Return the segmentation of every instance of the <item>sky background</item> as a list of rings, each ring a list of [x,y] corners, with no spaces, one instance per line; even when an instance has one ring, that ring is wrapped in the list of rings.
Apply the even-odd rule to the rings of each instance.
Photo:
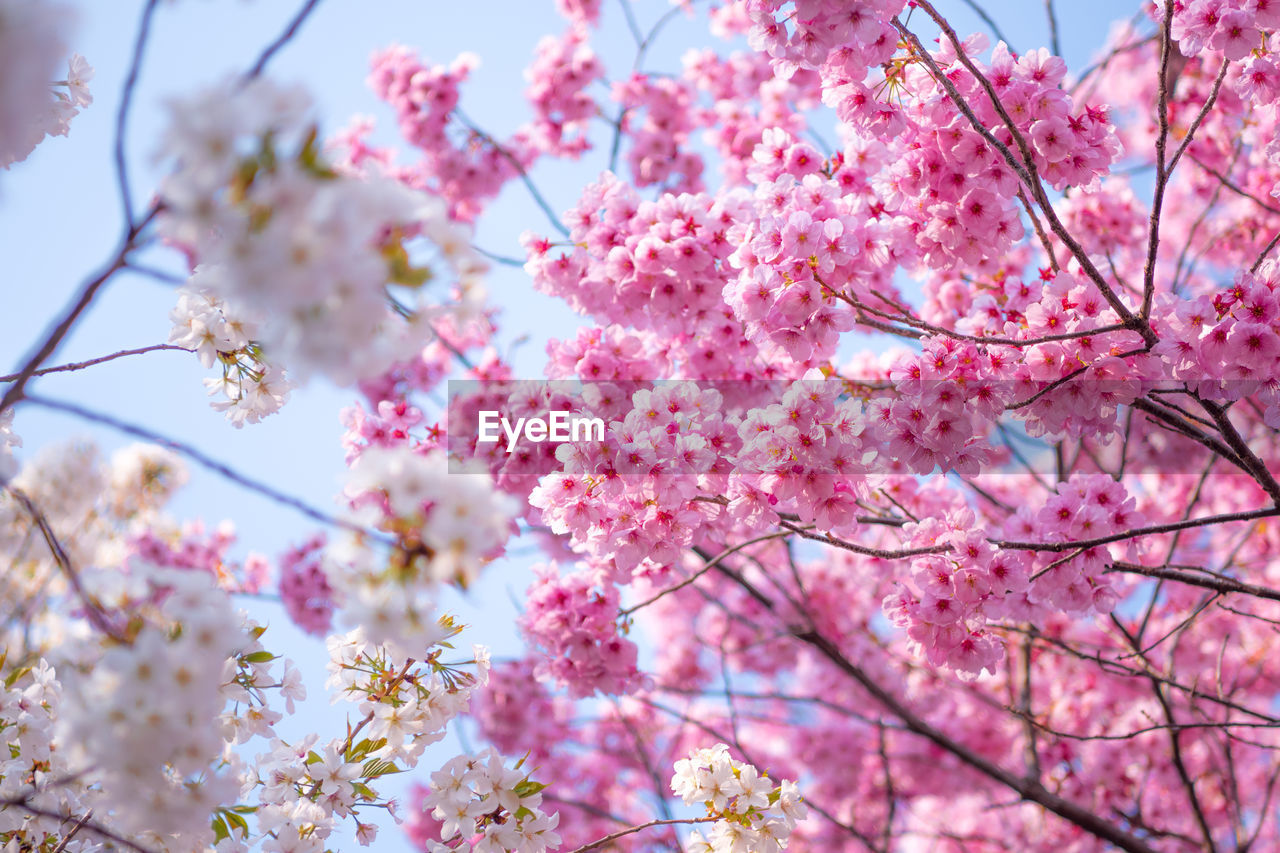
[[[85,55],[97,71],[90,87],[96,102],[73,121],[69,138],[47,139],[28,160],[0,174],[0,289],[0,373],[15,370],[89,272],[111,256],[122,228],[112,160],[115,115],[142,4],[123,0],[81,2],[69,48]],[[550,0],[450,3],[433,0],[324,0],[298,36],[271,62],[269,76],[307,85],[319,107],[323,134],[332,135],[357,114],[373,115],[380,126],[375,141],[396,145],[393,115],[365,86],[370,52],[399,42],[436,62],[447,63],[464,50],[480,55],[482,64],[463,87],[462,105],[471,120],[499,139],[527,118],[523,75],[540,37],[566,29]],[[344,468],[338,411],[355,400],[355,392],[315,382],[294,392],[283,412],[238,431],[210,407],[201,380],[208,375],[191,353],[158,352],[34,381],[32,391],[129,420],[180,440],[317,507],[332,511]],[[297,10],[298,0],[183,0],[161,3],[135,98],[127,145],[136,204],[145,206],[160,174],[154,155],[166,121],[165,100],[244,70]],[[49,364],[77,361],[167,340],[175,288],[134,274],[119,274],[110,283]],[[252,549],[273,558],[315,531],[314,522],[191,464],[191,481],[170,506],[176,519],[233,520],[240,536],[239,557]],[[540,378],[547,339],[572,335],[580,321],[563,305],[534,292],[522,270],[495,266],[488,284],[492,302],[504,310],[501,341],[514,352],[518,376]],[[512,558],[490,565],[484,582],[464,600],[447,599],[472,627],[461,639],[489,644],[497,658],[518,653],[513,602],[529,583],[527,550],[518,545]],[[297,633],[274,603],[253,603],[250,610],[271,626],[263,642],[300,664],[312,695],[304,710],[281,733],[290,738],[309,728],[329,737],[339,733],[347,705],[329,706],[323,691],[324,643]],[[1111,19],[1132,14],[1138,3],[1101,0],[1058,1],[1061,40],[1070,68],[1080,69],[1101,46]],[[521,184],[513,181],[479,225],[475,244],[496,253],[519,256],[518,234],[530,228],[550,234],[550,227]],[[19,457],[70,438],[91,438],[108,453],[134,439],[29,405],[18,410],[14,429],[25,441]],[[566,209],[605,166],[607,149],[570,164],[543,162],[531,175],[555,210]],[[1040,0],[998,0],[984,5],[1017,49],[1048,45],[1046,20]],[[675,70],[685,49],[710,45],[726,54],[732,47],[711,39],[702,20],[678,14],[649,52],[646,70]],[[617,0],[605,0],[602,27],[591,39],[612,81],[629,73],[635,51]],[[962,34],[986,29],[962,0],[936,3]],[[644,32],[670,7],[664,0],[636,0],[634,10]],[[457,749],[454,739],[430,749],[415,776],[422,778]],[[397,830],[385,827],[375,849],[396,852],[410,848]],[[147,256],[157,266],[183,273],[178,256],[161,250]],[[385,780],[386,790],[403,789],[415,773]],[[339,835],[329,846],[346,850],[355,844]],[[595,139],[608,139],[606,126],[598,124]]]

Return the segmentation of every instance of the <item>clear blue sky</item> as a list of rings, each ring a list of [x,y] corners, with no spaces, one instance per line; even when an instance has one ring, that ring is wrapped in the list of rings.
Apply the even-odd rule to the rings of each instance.
[[[0,238],[4,308],[0,312],[0,373],[12,370],[88,272],[108,257],[121,229],[111,157],[115,112],[141,2],[81,2],[79,24],[70,44],[96,68],[93,105],[74,120],[69,138],[49,140],[27,161],[0,176]],[[279,79],[306,83],[320,104],[326,133],[338,130],[355,113],[376,116],[387,142],[394,142],[391,114],[364,86],[370,51],[399,41],[442,63],[467,50],[480,55],[483,64],[464,88],[463,105],[470,118],[500,138],[525,118],[523,72],[541,35],[564,30],[550,0],[450,3],[437,0],[325,0],[296,40],[275,59],[268,72]],[[295,394],[283,412],[239,431],[209,407],[201,381],[208,374],[191,355],[159,352],[37,381],[34,390],[137,422],[189,443],[245,472],[328,510],[343,470],[338,410],[355,399],[352,392],[315,383]],[[128,132],[136,201],[145,204],[157,176],[152,156],[165,121],[164,99],[244,69],[297,9],[297,0],[180,0],[160,8]],[[167,340],[173,289],[148,279],[120,274],[106,290],[51,363],[74,361]],[[234,519],[245,547],[273,556],[313,531],[313,523],[192,465],[192,481],[172,505],[175,518]],[[496,267],[488,288],[512,320],[503,340],[530,333],[517,361],[522,376],[540,377],[546,339],[572,334],[576,319],[563,307],[532,292],[522,271]],[[467,640],[489,642],[499,655],[516,653],[511,601],[528,583],[524,558],[490,567],[488,578],[460,611],[475,626]],[[324,645],[295,633],[275,606],[258,605],[255,612],[273,625],[265,641],[303,666],[313,695],[301,722],[336,733],[344,707],[329,708],[322,694]],[[1133,10],[1137,3],[1100,0],[1058,0],[1064,50],[1074,68],[1089,57],[1106,33],[1099,23]],[[483,223],[476,243],[497,253],[520,254],[516,236],[527,228],[547,230],[545,219],[518,183],[512,183]],[[21,455],[72,436],[92,436],[108,451],[132,440],[32,408],[21,408],[14,427],[26,443]],[[1048,44],[1042,4],[1031,0],[999,0],[986,6],[1018,49]],[[579,188],[603,169],[603,154],[578,164],[539,166],[533,176],[556,210],[571,205]],[[627,74],[635,51],[616,0],[606,0],[603,29],[592,41],[613,79]],[[698,24],[678,16],[649,54],[646,69],[674,69],[686,48],[710,43]],[[962,34],[983,28],[962,1],[940,2]],[[635,0],[643,30],[669,8],[663,0]],[[397,831],[385,828],[377,850],[408,849]],[[434,769],[434,750],[424,760],[425,769]]]

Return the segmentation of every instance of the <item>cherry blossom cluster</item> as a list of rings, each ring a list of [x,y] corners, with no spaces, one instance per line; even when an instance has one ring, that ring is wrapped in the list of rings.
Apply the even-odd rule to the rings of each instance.
[[[347,490],[357,510],[354,518],[390,536],[390,553],[385,553],[361,531],[328,546],[323,567],[337,606],[348,624],[363,627],[370,642],[385,643],[406,654],[442,639],[434,608],[439,585],[450,582],[464,588],[473,583],[484,563],[499,554],[511,531],[516,508],[510,497],[496,490],[491,477],[481,471],[451,476],[444,452],[435,450],[420,454],[405,447],[391,448],[367,448],[351,470]]]
[[[1280,265],[1268,260],[1254,273],[1241,272],[1231,287],[1212,295],[1202,294],[1190,299],[1165,299],[1161,326],[1164,335],[1156,349],[1170,369],[1171,375],[1204,396],[1224,402],[1233,402],[1256,393],[1265,407],[1264,420],[1273,429],[1280,427],[1280,391],[1276,388],[1277,364],[1280,359],[1280,299],[1276,291],[1280,284]]]
[[[448,66],[427,66],[409,48],[394,46],[373,55],[369,83],[374,93],[396,110],[400,131],[405,141],[423,153],[421,160],[406,171],[407,183],[439,194],[448,203],[450,216],[461,221],[472,221],[498,193],[506,182],[528,167],[535,152],[526,144],[499,145],[491,140],[476,146],[472,134],[457,142],[450,138],[449,126],[459,99],[459,86],[478,65],[478,57],[464,53]]]
[[[451,851],[476,851],[480,853],[537,853],[558,847],[561,838],[555,831],[559,814],[543,812],[541,791],[546,787],[521,770],[522,761],[509,768],[500,754],[492,749],[482,756],[459,755],[431,775],[429,787],[421,806],[440,822],[438,840],[429,840],[426,849],[432,853]]]
[[[172,121],[163,143],[164,154],[178,165],[162,186],[164,234],[203,265],[197,288],[210,290],[241,321],[253,324],[269,359],[278,359],[300,380],[318,371],[343,384],[381,372],[430,338],[429,319],[447,310],[468,317],[483,297],[476,277],[484,269],[457,226],[447,221],[443,203],[387,177],[344,175],[333,170],[319,151],[310,98],[301,90],[281,88],[259,77],[245,84],[228,83],[172,104]],[[458,279],[447,308],[429,302],[423,286],[434,270],[413,263],[406,242],[419,235],[436,248],[443,270]],[[222,336],[216,322],[203,322],[213,336],[205,343],[203,330],[191,329],[207,360],[225,336],[229,345],[242,342],[236,328]],[[414,296],[413,304],[396,313],[389,287]],[[175,319],[185,326],[198,307],[188,305]]]
[[[78,792],[39,793],[47,779],[58,778],[72,770],[63,750],[55,748],[57,714],[61,704],[62,686],[49,662],[41,658],[33,665],[15,667],[7,674],[0,697],[0,768],[0,796],[7,801],[26,799],[40,806],[84,807]],[[60,832],[56,825],[46,825],[14,810],[0,810],[0,839],[18,849],[39,849],[42,845],[57,844]]]
[[[287,400],[291,386],[281,368],[265,362],[261,347],[253,338],[256,332],[255,324],[231,310],[219,295],[217,268],[198,267],[188,283],[179,289],[178,301],[170,316],[173,324],[168,343],[195,351],[206,370],[217,363],[221,369],[222,377],[206,379],[205,384],[211,396],[218,397],[212,403],[214,408],[225,413],[234,426],[241,427],[246,423],[255,423],[279,410]]]
[[[972,57],[981,52],[986,39],[976,36],[962,44],[967,60],[999,96],[998,109],[969,68],[958,58],[954,47],[945,39],[927,63],[912,60],[901,65],[901,86],[920,95],[909,100],[905,109],[908,145],[883,177],[880,192],[887,210],[895,215],[928,266],[943,269],[956,266],[979,267],[989,258],[997,258],[1024,234],[1015,201],[1020,188],[1017,170],[1033,169],[1054,189],[1076,184],[1087,185],[1106,172],[1121,150],[1105,109],[1088,105],[1082,108],[1060,87],[1067,70],[1064,62],[1042,48],[1015,59],[1003,42],[996,44],[988,64]],[[949,84],[970,107],[981,131],[955,106],[950,92],[935,80],[933,66],[942,70]],[[840,106],[846,121],[856,121],[856,110]]]
[[[727,183],[738,184],[744,181],[755,150],[767,130],[782,130],[798,137],[806,131],[801,111],[817,108],[822,103],[818,74],[810,70],[799,70],[787,79],[774,76],[769,58],[758,53],[738,52],[724,58],[708,48],[686,52],[682,62],[682,77],[711,98],[711,105],[696,112],[698,119],[705,126],[704,139],[713,146],[722,159],[720,167]]]
[[[633,142],[627,156],[629,168],[637,187],[660,186],[675,192],[696,193],[703,189],[701,177],[704,167],[702,157],[688,146],[689,136],[695,125],[691,108],[694,102],[692,87],[682,80],[635,73],[627,80],[615,84],[613,98],[624,110],[620,123]]]
[[[58,66],[65,58],[64,29],[73,12],[59,4],[30,2],[26,0],[5,0],[0,6],[0,55],[4,57],[0,71],[0,168],[6,168],[27,158],[46,136],[67,136],[72,118],[94,101],[87,87],[95,72],[82,55],[72,53],[64,80],[55,80]]]
[[[1032,435],[1063,435],[1109,434],[1117,431],[1120,407],[1131,402],[1142,390],[1142,377],[1149,374],[1151,361],[1137,332],[1124,326],[1097,286],[1075,270],[1042,270],[1034,281],[998,273],[984,291],[963,300],[949,299],[950,282],[935,281],[934,321],[983,337],[1004,338],[1001,343],[971,345],[944,334],[925,344],[937,365],[956,365],[943,371],[956,386],[942,392],[942,382],[934,385],[934,392],[950,394],[952,403],[961,402],[965,411],[956,413],[962,421],[972,419],[973,430],[960,430],[967,440],[981,434],[1007,411],[1023,422]],[[940,377],[915,357],[906,358],[895,377],[914,395]]]
[[[574,27],[560,37],[546,37],[538,44],[536,60],[525,72],[529,85],[525,93],[534,111],[535,117],[528,132],[531,146],[554,156],[578,156],[589,146],[586,127],[588,121],[597,115],[597,104],[586,89],[603,78],[603,68],[597,56],[587,43],[587,31]]]
[[[974,512],[956,508],[942,519],[924,520],[910,530],[910,545],[926,547],[942,546],[946,553],[924,556],[913,561],[913,590],[905,587],[884,600],[885,613],[896,626],[905,630],[915,650],[933,664],[951,666],[958,672],[972,677],[986,670],[993,673],[1004,656],[1004,645],[987,628],[987,621],[1009,613],[1011,600],[1026,592],[1030,579],[1030,560],[1022,553],[1001,551],[991,546],[974,526]]]
[[[886,233],[868,220],[866,208],[858,197],[843,194],[840,185],[823,172],[825,164],[816,150],[780,131],[766,131],[754,154],[756,168],[750,170],[756,181],[752,214],[741,215],[727,237],[737,247],[728,262],[739,274],[724,288],[724,298],[746,329],[747,336],[766,352],[781,351],[798,363],[814,364],[833,356],[840,333],[853,329],[855,314],[848,300],[867,301],[874,292],[893,293],[888,276],[888,255],[881,248]]]
[[[833,51],[848,55],[841,59],[852,66],[874,67],[888,59],[897,43],[897,38],[888,22],[904,8],[905,0],[862,0],[843,6],[818,0],[806,0],[791,7],[775,0],[750,0],[744,5],[751,22],[750,39],[752,48],[772,57],[782,76],[789,76],[794,68],[818,68],[828,61]]]
[[[698,475],[711,472],[719,454],[715,447],[737,440],[732,427],[718,413],[722,397],[717,391],[686,382],[674,382],[636,391],[624,420],[610,423],[612,440],[565,445],[558,453],[563,470],[545,476],[527,498],[530,505],[540,510],[543,521],[556,534],[570,533],[607,568],[610,576],[619,581],[627,578],[644,561],[659,565],[676,560],[680,548],[692,544],[695,529],[714,512],[698,500]]]
[[[536,675],[553,679],[576,698],[594,695],[597,690],[607,695],[625,694],[636,688],[642,680],[637,664],[637,648],[634,642],[621,635],[618,620],[619,596],[617,587],[598,572],[580,571],[563,575],[552,565],[535,568],[536,579],[529,589],[524,612],[520,618],[520,627],[527,640],[544,654]]]
[[[1145,520],[1125,486],[1104,474],[1080,474],[1059,485],[1057,491],[1032,518],[1025,508],[1009,520],[1008,531],[1020,539],[1028,532],[1036,542],[1086,542],[1143,526]],[[1038,558],[1035,567],[1036,582],[1028,594],[1030,601],[1047,604],[1070,613],[1093,612],[1110,613],[1118,603],[1119,595],[1104,571],[1113,554],[1122,554],[1136,545],[1085,545],[1062,556],[1051,554]]]
[[[726,494],[728,516],[750,528],[777,520],[782,512],[793,511],[800,520],[833,532],[850,533],[857,527],[856,516],[866,477],[880,453],[862,435],[869,423],[860,400],[846,395],[840,382],[814,380],[771,384],[785,389],[780,402],[754,407],[736,425],[741,448],[731,466]]]
[[[332,625],[334,605],[333,591],[323,567],[323,551],[326,541],[323,536],[316,536],[301,545],[286,551],[279,559],[279,590],[283,605],[291,620],[308,634],[319,636],[327,635]]]
[[[484,650],[476,646],[472,662],[454,663],[443,660],[444,647],[422,648],[420,658],[401,658],[385,647],[369,643],[359,629],[328,638],[330,676],[326,686],[335,691],[334,697],[355,703],[358,719],[348,721],[346,734],[323,741],[315,732],[292,744],[275,736],[271,727],[282,717],[261,699],[269,689],[279,689],[290,714],[294,709],[294,699],[306,698],[295,671],[286,664],[283,679],[273,684],[243,669],[237,683],[244,687],[240,699],[257,712],[239,716],[239,720],[258,720],[258,731],[241,731],[238,743],[254,735],[271,738],[270,749],[244,768],[246,779],[241,803],[219,809],[213,825],[218,836],[245,841],[260,841],[265,849],[323,851],[339,820],[349,818],[355,823],[357,841],[367,846],[376,838],[377,826],[360,818],[372,809],[395,810],[396,804],[375,790],[381,777],[416,766],[427,746],[443,738],[445,726],[466,707],[471,691],[486,680],[488,662]],[[445,617],[440,626],[444,637],[454,637],[461,629]],[[257,653],[249,658],[256,667],[272,660],[270,653]],[[256,832],[244,816],[248,813],[256,823]]]
[[[1187,56],[1194,56],[1208,49],[1220,53],[1228,60],[1240,60],[1260,46],[1262,31],[1280,27],[1280,5],[1272,0],[1250,0],[1246,2],[1232,2],[1228,0],[1192,0],[1174,5],[1171,26],[1172,38],[1177,41],[1180,51]],[[1162,4],[1154,3],[1156,14],[1163,18],[1166,9]]]
[[[670,789],[688,805],[703,804],[709,817],[717,818],[707,839],[697,830],[692,831],[684,849],[698,853],[728,853],[741,849],[772,853],[785,849],[797,822],[804,819],[808,810],[800,797],[795,783],[785,779],[776,787],[770,778],[751,764],[731,758],[727,744],[719,743],[712,747],[695,750],[689,757],[676,761]]]
[[[230,679],[227,666],[246,645],[246,636],[226,594],[217,591],[205,573],[167,569],[146,573],[135,571],[116,594],[134,617],[122,633],[127,642],[100,648],[96,636],[82,653],[87,670],[59,669],[65,691],[59,714],[59,740],[70,753],[71,766],[89,774],[102,792],[101,812],[110,813],[114,824],[134,837],[154,841],[173,849],[202,842],[209,832],[208,816],[216,806],[235,796],[239,786],[234,776],[218,771],[223,743],[220,718],[226,699],[221,685]],[[222,678],[208,678],[210,672],[222,673]]]
[[[232,557],[231,551],[237,540],[234,524],[226,520],[209,532],[202,520],[188,521],[179,525],[164,517],[157,517],[126,537],[125,561],[139,560],[163,567],[199,571],[212,577],[219,586],[230,592],[256,593],[264,587],[270,572],[269,560],[261,554],[250,552],[241,562]]]
[[[916,473],[929,473],[936,467],[972,475],[990,458],[987,434],[1015,393],[1009,383],[996,380],[1005,365],[1016,363],[1017,357],[999,347],[983,348],[942,335],[926,340],[922,353],[899,361],[890,373],[896,394],[890,398],[878,398],[870,404],[872,420],[886,440],[889,458]]]
[[[70,590],[60,562],[64,558],[74,566],[121,565],[139,552],[134,542],[154,538],[166,542],[157,552],[167,554],[184,546],[170,547],[180,534],[175,525],[164,520],[162,511],[166,502],[187,477],[186,466],[169,451],[149,445],[128,445],[105,459],[94,444],[77,442],[43,447],[27,459],[6,485],[15,491],[0,493],[0,548],[12,556],[6,584],[0,587],[0,603],[19,612],[23,602],[34,596],[46,596],[55,601],[64,601]],[[4,645],[13,650],[27,648],[34,637],[63,636],[71,623],[61,608],[46,608],[27,626],[6,624]],[[48,529],[61,553],[44,538],[42,527]]]
[[[623,325],[651,325],[656,331],[673,333],[720,310],[723,276],[719,267],[732,250],[727,233],[740,209],[731,199],[719,203],[705,195],[665,194],[656,202],[642,199],[634,188],[608,173],[585,189],[576,207],[569,212],[571,252],[554,252],[552,244],[530,233],[523,236],[530,259],[525,267],[540,290],[564,298],[575,310]]]

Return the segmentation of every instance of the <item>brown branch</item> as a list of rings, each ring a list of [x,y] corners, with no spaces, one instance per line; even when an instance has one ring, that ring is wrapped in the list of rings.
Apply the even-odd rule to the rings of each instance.
[[[131,225],[112,259],[84,283],[59,320],[46,334],[44,340],[26,360],[14,377],[13,383],[0,398],[0,414],[4,413],[24,397],[26,385],[40,367],[59,347],[79,318],[88,308],[98,293],[117,271],[125,267],[127,255],[135,248],[135,242],[140,233],[158,212],[158,207],[154,205],[140,222]]]
[[[1180,728],[1176,721],[1173,709],[1159,680],[1152,678],[1151,682],[1154,693],[1167,722],[1173,765],[1183,787],[1205,845],[1204,849],[1210,853],[1216,853],[1217,849],[1213,835],[1194,784],[1186,767],[1179,738]],[[1135,639],[1113,614],[1110,620],[1146,662],[1146,655],[1139,648]]]
[[[154,853],[151,849],[140,845],[134,841],[115,833],[96,823],[90,822],[87,818],[78,819],[85,830],[93,833],[109,841],[122,846],[138,853]],[[33,805],[29,801],[29,797],[17,797],[0,801],[0,810],[9,807],[18,808],[36,817],[66,821],[74,818],[70,815],[65,815]]]
[[[1179,530],[1238,521],[1248,521],[1280,515],[1280,508],[1273,507],[1264,509],[1221,514],[1138,528],[1092,539],[1047,543],[1040,543],[1005,540],[987,540],[998,547],[1011,549],[1059,553],[1080,548],[1086,549],[1138,537],[1173,532]]]
[[[667,819],[656,820],[634,826],[602,837],[577,848],[569,853],[582,853],[599,848],[618,839],[652,827],[703,823],[720,820],[716,817],[699,817],[695,818]]]
[[[1174,581],[1218,592],[1223,594],[1236,593],[1269,600],[1280,601],[1280,590],[1273,589],[1218,575],[1204,575],[1193,572],[1166,568],[1148,567],[1122,561],[1115,561],[1107,571],[1141,575],[1147,577]]]
[[[662,590],[655,595],[639,604],[619,611],[619,616],[627,616],[654,603],[667,595],[690,585],[707,572],[713,569],[724,559],[751,545],[789,535],[787,532],[777,531],[746,540],[738,544],[727,548],[709,560],[699,569],[687,578],[672,586]]]
[[[186,457],[230,481],[326,525],[344,529],[383,544],[395,544],[383,534],[317,509],[267,484],[244,475],[191,446],[148,429],[71,403],[31,395],[26,399],[34,405],[66,413],[166,447]]]
[[[266,46],[253,65],[243,78],[245,82],[260,76],[272,58],[290,41],[295,37],[307,19],[319,4],[320,0],[306,0],[276,39]]]
[[[1036,803],[1080,828],[1131,853],[1156,853],[1145,842],[1087,809],[1048,790],[1038,781],[1016,775],[930,725],[867,674],[863,669],[845,657],[831,641],[813,629],[792,631],[796,638],[810,645],[856,682],[891,713],[900,719],[908,729],[930,741],[965,764],[1015,792],[1024,800]]]
[[[5,485],[4,489],[20,503],[40,531],[59,569],[66,575],[68,582],[76,596],[84,605],[86,616],[95,629],[121,643],[128,643],[128,639],[107,617],[105,610],[101,605],[84,586],[78,572],[72,564],[69,556],[44,515],[25,492],[11,485]]]
[[[194,352],[188,348],[170,344],[156,344],[133,349],[123,350],[103,356],[79,362],[38,369],[32,372],[31,376],[42,376],[50,373],[76,371],[124,357],[142,354],[153,351],[170,350],[179,350],[187,352]],[[21,374],[11,374],[4,376],[0,376],[0,382],[12,382],[17,380]]]

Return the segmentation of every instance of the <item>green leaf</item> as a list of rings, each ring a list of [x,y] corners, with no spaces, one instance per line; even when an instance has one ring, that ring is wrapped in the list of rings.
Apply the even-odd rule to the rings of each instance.
[[[263,650],[243,656],[243,661],[250,663],[267,663],[277,658],[269,651]]]
[[[7,676],[4,683],[6,688],[10,688],[20,679],[32,670],[32,666],[25,666],[17,668]]]
[[[382,759],[373,759],[364,765],[362,771],[362,775],[369,778],[376,778],[381,776],[404,772],[392,762]]]
[[[297,161],[303,170],[315,177],[326,180],[331,180],[339,177],[337,172],[327,166],[320,157],[320,148],[318,144],[318,129],[314,124],[309,130],[308,134],[297,156]]]
[[[220,813],[211,820],[211,827],[215,834],[215,844],[230,837],[230,833],[226,823]]]
[[[314,751],[309,751],[304,765],[310,765],[320,763],[323,761],[322,757]]]
[[[527,777],[515,786],[514,791],[519,797],[523,798],[531,796],[540,792],[549,786],[544,783],[537,782]]]
[[[370,753],[378,750],[385,746],[387,742],[386,738],[382,738],[375,741],[366,738],[351,747],[344,756],[345,761],[349,763],[354,763],[362,760]]]
[[[433,276],[430,268],[414,266],[411,262],[407,251],[397,235],[382,248],[382,254],[388,266],[390,282],[412,288],[419,288]]]
[[[247,839],[249,835],[249,826],[244,817],[232,811],[225,811],[223,814],[227,822],[231,827],[240,831],[243,839]]]

